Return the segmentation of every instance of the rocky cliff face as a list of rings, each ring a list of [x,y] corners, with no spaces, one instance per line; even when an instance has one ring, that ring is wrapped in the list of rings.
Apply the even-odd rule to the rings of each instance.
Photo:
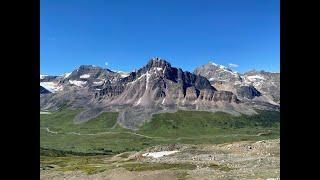
[[[102,101],[106,104],[111,104],[115,105],[128,104],[135,106],[148,106],[156,104],[169,105],[176,105],[193,104],[197,101],[208,101],[212,102],[223,101],[231,103],[236,103],[238,98],[231,92],[218,92],[210,83],[205,77],[188,72],[185,72],[180,69],[172,67],[167,61],[159,59],[152,59],[143,67],[136,72],[132,72],[129,76],[121,79],[113,83],[107,83],[102,86],[100,91],[95,93],[96,100]]]
[[[236,88],[237,94],[242,97],[249,99],[253,99],[253,98],[261,96],[261,94],[254,86],[250,85],[248,86],[241,86]]]

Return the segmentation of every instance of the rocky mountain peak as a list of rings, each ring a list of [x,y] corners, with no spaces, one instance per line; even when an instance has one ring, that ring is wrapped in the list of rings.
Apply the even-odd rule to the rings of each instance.
[[[203,66],[213,67],[227,70],[231,72],[233,71],[231,69],[219,64],[217,64],[213,62],[210,62],[205,65]]]
[[[105,69],[101,67],[93,65],[82,65],[80,66],[79,67],[79,68],[75,70],[76,72],[85,73],[95,73],[103,71],[106,72],[114,73],[113,71],[109,69]]]
[[[208,63],[197,68],[194,71],[195,74],[201,75],[207,78],[210,82],[214,84],[214,83],[219,82],[219,83],[223,82],[223,83],[232,81],[233,82],[237,81],[241,81],[241,79],[240,75],[236,72],[234,72],[230,69],[222,65],[219,65],[215,63],[211,62]]]
[[[149,69],[154,67],[163,68],[168,67],[166,68],[171,67],[171,64],[165,60],[157,57],[155,58],[150,59],[145,67],[147,67]]]
[[[103,68],[93,65],[80,65],[78,69],[81,70],[79,69],[83,70],[94,69],[101,69]]]
[[[213,62],[208,62],[210,63],[205,64],[198,68],[196,68],[196,70],[202,68],[200,69],[204,69],[214,71],[221,71],[228,72],[232,74],[236,74],[237,73],[232,70],[233,69],[228,68],[225,66],[218,64],[217,64]]]

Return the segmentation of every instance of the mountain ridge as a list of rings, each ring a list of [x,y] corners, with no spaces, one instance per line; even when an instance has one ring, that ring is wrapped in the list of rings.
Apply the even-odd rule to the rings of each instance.
[[[89,120],[104,111],[116,111],[121,112],[117,122],[124,127],[135,129],[138,125],[151,119],[152,114],[164,112],[173,112],[180,109],[193,110],[218,111],[224,111],[236,115],[240,113],[249,114],[255,114],[254,108],[278,109],[278,104],[265,95],[268,90],[263,83],[250,84],[246,82],[249,81],[252,83],[249,77],[256,76],[249,73],[247,76],[241,75],[223,66],[214,64],[201,66],[193,72],[184,71],[180,68],[172,67],[168,61],[158,58],[148,60],[147,64],[136,71],[124,74],[92,65],[82,65],[71,73],[60,76],[40,76],[40,85],[53,93],[40,94],[40,105],[42,109],[54,109],[66,103],[72,108],[81,108],[88,109],[76,117],[75,121],[81,122]],[[239,82],[245,86],[238,85]]]

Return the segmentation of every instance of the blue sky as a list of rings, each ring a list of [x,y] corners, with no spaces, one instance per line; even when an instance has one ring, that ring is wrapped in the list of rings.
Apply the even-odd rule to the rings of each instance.
[[[139,68],[146,64],[151,57],[160,57],[167,60],[174,66],[191,72],[197,67],[210,61],[227,66],[230,62],[239,66],[233,69],[241,73],[252,69],[272,71],[280,71],[280,0],[40,0],[40,68],[42,74],[58,75],[73,70],[83,64],[90,64],[117,70],[130,71],[134,68]]]

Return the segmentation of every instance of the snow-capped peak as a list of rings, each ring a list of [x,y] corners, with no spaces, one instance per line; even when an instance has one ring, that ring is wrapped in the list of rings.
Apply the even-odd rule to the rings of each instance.
[[[247,78],[251,81],[264,80],[265,80],[265,78],[259,75],[254,75],[250,76],[247,76]]]
[[[235,76],[237,76],[238,73],[233,71],[234,70],[230,69],[223,65],[217,64],[213,62],[210,62],[208,63],[222,70],[223,71],[228,72],[234,75]]]
[[[213,64],[211,65],[217,66],[219,65],[213,62],[210,63]]]
[[[222,69],[227,69],[230,70],[228,68],[222,65],[214,63],[215,62],[210,62],[211,65],[218,67]]]

